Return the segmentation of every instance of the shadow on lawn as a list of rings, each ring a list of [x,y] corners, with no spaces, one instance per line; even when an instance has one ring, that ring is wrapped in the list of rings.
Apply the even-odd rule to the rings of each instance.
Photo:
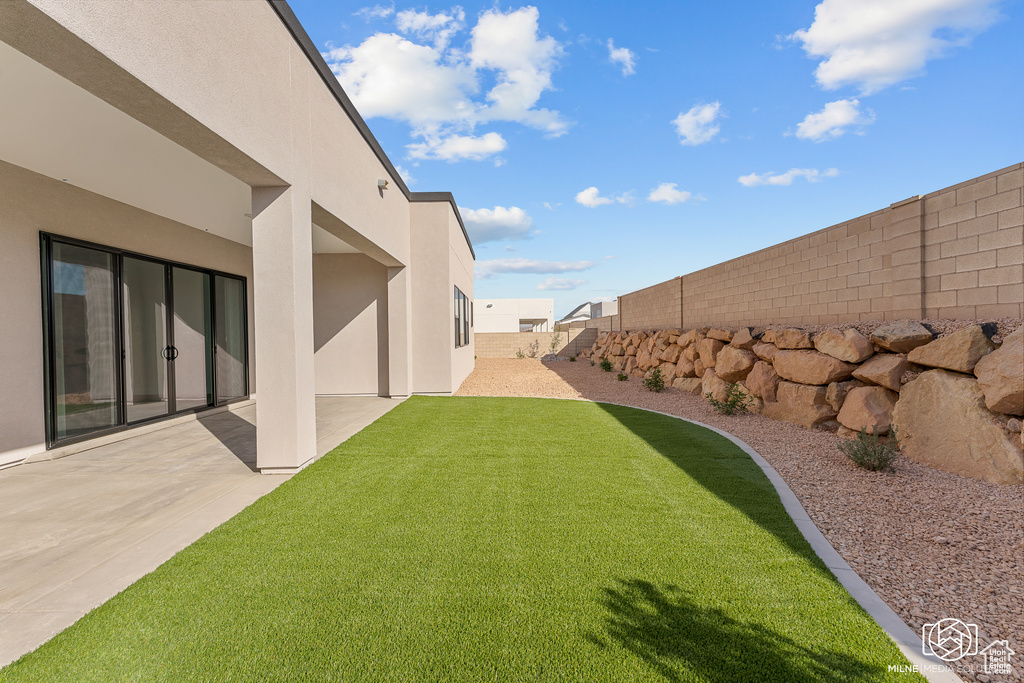
[[[881,667],[863,662],[847,654],[823,648],[809,648],[760,624],[742,622],[717,609],[699,606],[680,588],[670,585],[659,587],[646,580],[620,580],[616,586],[605,589],[603,603],[608,613],[605,634],[588,634],[588,640],[605,649],[611,640],[645,661],[651,668],[668,681],[683,681],[686,673],[691,672],[708,681],[779,681],[792,682],[832,680],[859,681],[875,680],[885,675]]]

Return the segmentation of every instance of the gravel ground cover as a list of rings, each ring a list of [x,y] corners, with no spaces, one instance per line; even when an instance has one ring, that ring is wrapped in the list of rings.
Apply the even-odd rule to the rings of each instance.
[[[578,362],[507,359],[477,359],[475,370],[456,394],[470,396],[532,396],[612,402],[663,412],[713,425],[739,437],[764,456],[785,479],[820,530],[860,576],[918,633],[923,624],[950,617],[977,624],[982,647],[995,639],[1008,639],[1015,652],[1024,652],[1024,494],[1019,487],[992,484],[947,473],[901,458],[894,473],[876,473],[858,469],[837,450],[838,436],[752,415],[726,417],[715,414],[703,398],[668,389],[660,393],[647,392],[635,376],[624,382],[582,359]],[[982,681],[1021,680],[1023,654],[1016,657],[1011,677],[965,674],[964,679]],[[980,666],[982,657],[967,657],[975,663]]]

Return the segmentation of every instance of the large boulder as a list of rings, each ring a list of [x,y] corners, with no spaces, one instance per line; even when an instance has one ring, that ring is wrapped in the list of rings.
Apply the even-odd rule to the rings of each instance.
[[[728,343],[733,339],[733,332],[725,330],[711,328],[707,333],[708,338],[719,340]]]
[[[684,348],[682,356],[686,359],[692,362],[696,360],[699,355],[696,344],[690,344]]]
[[[696,377],[695,368],[695,364],[691,361],[681,357],[678,361],[676,367],[676,376],[682,378]]]
[[[810,428],[817,426],[834,418],[837,414],[826,401],[826,387],[812,386],[785,381],[779,384],[776,402],[766,402],[761,413],[767,417],[778,420],[786,421]]]
[[[696,377],[700,377],[702,378],[707,368],[698,356],[693,362],[694,366],[694,372]]]
[[[958,331],[911,350],[908,355],[908,361],[920,365],[951,370],[966,373],[970,373],[981,358],[994,350],[995,346],[984,333],[980,325],[972,325]]]
[[[667,385],[669,383],[675,378],[677,368],[674,363],[663,363],[657,367],[661,372],[661,376]]]
[[[803,350],[780,350],[775,355],[773,363],[776,371],[782,378],[795,382],[811,385],[826,385],[832,382],[845,380],[852,376],[855,366],[849,364],[817,351]]]
[[[780,349],[813,349],[814,345],[809,331],[791,328],[768,331],[773,333],[773,340],[767,339],[768,333],[766,332],[763,339],[766,341],[771,341]]]
[[[873,331],[870,336],[870,341],[879,346],[895,353],[907,353],[914,348],[926,344],[932,340],[933,335],[929,330],[919,323],[911,321],[899,321],[883,325]]]
[[[826,400],[834,410],[840,411],[848,393],[852,389],[864,386],[863,382],[854,379],[842,382],[834,382],[829,384],[826,389]]]
[[[711,368],[715,367],[718,353],[726,346],[722,341],[711,338],[706,338],[697,343],[697,349],[701,360],[706,368]]]
[[[889,433],[892,421],[892,413],[900,395],[881,386],[853,388],[849,390],[838,414],[837,419],[841,425],[856,432],[866,428],[868,433],[884,435]]]
[[[715,369],[718,376],[727,382],[734,383],[745,379],[758,360],[752,352],[731,346],[727,346],[718,353]]]
[[[851,328],[843,331],[832,329],[826,330],[818,334],[814,340],[815,349],[845,362],[860,363],[874,354],[874,348],[870,340],[857,330]]]
[[[745,382],[737,382],[735,385],[743,401],[747,411],[754,414],[761,414],[764,406],[764,400],[753,394],[749,388],[745,384]]]
[[[701,394],[706,397],[709,393],[715,399],[719,401],[725,401],[730,384],[718,377],[714,368],[709,368],[703,373]]]
[[[909,365],[905,356],[896,354],[877,354],[861,365],[853,371],[853,377],[868,383],[882,386],[894,391],[899,391],[901,386],[901,379]]]
[[[611,348],[610,355],[615,356],[625,356],[625,349],[622,344],[618,343],[614,343]]]
[[[742,328],[734,334],[732,340],[730,341],[730,345],[744,350],[752,350],[753,346],[757,343],[757,339],[752,334],[750,328]]]
[[[1024,415],[1024,325],[1005,339],[1001,347],[979,360],[974,369],[988,409],[1003,414]]]
[[[684,348],[694,344],[704,338],[704,336],[700,330],[692,329],[680,335],[676,343]]]
[[[628,356],[626,361],[623,367],[623,371],[628,374],[632,373],[637,367],[637,361],[636,357]]]
[[[776,373],[772,364],[764,361],[758,361],[747,376],[744,383],[751,393],[762,398],[767,402],[771,402],[776,400],[776,393],[780,380],[779,375]]]
[[[778,352],[778,347],[770,343],[759,342],[754,345],[751,350],[762,360],[772,362],[776,353]]]
[[[672,386],[678,390],[692,394],[700,394],[703,385],[702,378],[692,377],[687,378],[677,378],[672,382]]]
[[[939,469],[1000,484],[1024,484],[1024,455],[1014,441],[995,421],[985,405],[985,400],[977,378],[938,369],[925,372],[903,386],[892,416],[903,453],[914,460]]]
[[[669,363],[676,363],[684,349],[676,344],[671,344],[661,352],[660,357],[662,361]]]
[[[646,371],[658,366],[662,362],[645,348],[643,346],[636,356],[639,369]]]

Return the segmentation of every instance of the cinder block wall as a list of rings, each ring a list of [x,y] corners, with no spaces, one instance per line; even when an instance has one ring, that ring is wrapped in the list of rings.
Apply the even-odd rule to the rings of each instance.
[[[517,351],[521,350],[529,356],[531,344],[536,343],[536,358],[551,353],[552,332],[524,332],[522,333],[475,333],[475,349],[477,358],[516,358]],[[598,329],[575,328],[560,332],[560,342],[557,355],[574,355],[593,344],[597,337]]]
[[[682,279],[677,277],[671,280],[620,296],[618,302],[620,329],[648,329],[677,327],[680,323],[682,299]]]
[[[879,211],[620,297],[621,329],[777,324],[815,324],[875,319],[1024,317],[1024,164],[1018,164],[942,190],[895,203]]]

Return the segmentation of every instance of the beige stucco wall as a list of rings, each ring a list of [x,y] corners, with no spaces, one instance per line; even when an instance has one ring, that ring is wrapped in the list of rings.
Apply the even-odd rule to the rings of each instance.
[[[345,395],[360,394],[387,395],[388,378],[387,311],[387,268],[366,256],[359,254],[318,254],[313,256],[313,283],[315,387],[317,395]]]
[[[474,281],[473,274],[474,261],[454,212],[448,203],[440,203],[445,210],[447,221],[447,235],[449,258],[449,275],[452,286],[458,286],[473,304],[474,313],[470,320],[475,323]],[[450,391],[456,391],[473,370],[475,357],[475,324],[470,329],[469,344],[454,350],[452,357],[452,367],[449,381],[451,387]],[[449,286],[447,290],[449,294],[448,299],[451,309],[449,329],[453,338],[450,349],[454,347],[454,308],[453,287]]]
[[[1024,164],[1017,164],[938,191],[895,203],[883,209],[620,297],[621,329],[776,324],[804,324],[908,318],[1024,318]]]
[[[0,321],[0,365],[6,378],[0,384],[0,411],[3,426],[0,430],[0,465],[21,459],[29,454],[18,449],[41,450],[45,439],[43,353],[39,232],[47,232],[106,245],[137,253],[219,270],[246,277],[250,327],[250,387],[254,387],[255,365],[252,319],[252,261],[250,248],[0,161],[0,238],[4,244],[0,252]]]
[[[564,356],[575,355],[592,345],[597,338],[599,331],[595,328],[584,328],[580,327],[558,332],[534,332],[512,333],[507,332],[489,333],[477,333],[476,338],[476,355],[480,358],[518,358],[517,353],[521,351],[525,356],[538,358],[551,353],[551,345],[555,335],[558,335],[558,344],[554,353]]]

